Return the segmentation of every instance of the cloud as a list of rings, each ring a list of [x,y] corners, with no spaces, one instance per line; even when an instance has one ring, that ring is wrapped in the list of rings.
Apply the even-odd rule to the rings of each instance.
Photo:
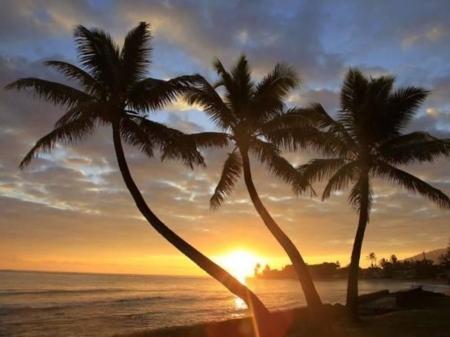
[[[74,62],[75,56],[71,30],[76,23],[104,28],[119,40],[140,21],[150,22],[155,37],[151,75],[160,78],[169,78],[183,74],[201,73],[210,80],[217,78],[210,67],[213,58],[218,56],[228,68],[243,53],[247,54],[255,77],[261,79],[278,61],[293,65],[303,80],[302,90],[292,93],[288,105],[306,105],[311,102],[320,102],[332,114],[338,110],[341,81],[349,66],[359,66],[366,75],[396,74],[398,86],[409,85],[425,86],[432,92],[407,130],[424,130],[437,136],[450,138],[450,90],[448,28],[450,9],[447,1],[421,2],[402,1],[361,3],[355,0],[337,4],[333,1],[309,2],[286,1],[275,4],[270,1],[218,1],[196,2],[162,1],[114,1],[103,7],[91,1],[3,1],[0,16],[0,86],[19,78],[33,76],[59,81],[65,79],[41,64],[41,60],[58,59]],[[29,267],[37,259],[60,266],[55,256],[86,269],[89,256],[100,256],[105,265],[115,260],[152,255],[179,256],[178,252],[153,231],[142,218],[124,185],[116,164],[110,128],[102,126],[92,137],[76,145],[59,144],[51,154],[44,154],[24,171],[17,170],[18,163],[37,140],[51,130],[62,110],[24,94],[0,91],[0,207],[3,216],[0,220],[0,245],[4,247],[11,265],[20,260]],[[191,170],[176,161],[160,161],[158,156],[149,159],[135,149],[125,146],[127,157],[133,176],[147,201],[161,219],[200,250],[212,256],[241,245],[264,255],[284,257],[284,253],[265,227],[251,203],[242,179],[220,209],[213,212],[209,210],[209,198],[219,179],[228,149],[204,151],[208,167]],[[357,222],[357,214],[347,203],[348,190],[335,194],[325,202],[306,196],[294,196],[287,185],[272,177],[263,166],[252,160],[255,185],[268,209],[306,257],[349,256]],[[417,252],[436,248],[448,242],[448,211],[440,210],[424,198],[413,195],[378,179],[374,184],[374,210],[363,250],[385,253]],[[196,132],[214,129],[204,114],[180,101],[150,117],[186,132]],[[435,163],[404,168],[450,194],[447,158]],[[311,151],[285,154],[292,163],[300,164],[317,155]],[[323,189],[324,182],[314,185],[319,194]]]
[[[430,43],[438,43],[442,40],[450,35],[450,27],[440,24],[430,28],[422,34],[411,35],[404,38],[402,42],[405,47],[411,47],[415,45],[429,42]]]
[[[186,55],[198,63],[198,69],[206,73],[213,58],[217,57],[228,65],[242,53],[247,54],[257,74],[262,75],[279,62],[285,62],[296,66],[304,78],[315,80],[331,76],[339,71],[342,61],[340,55],[323,50],[319,37],[326,18],[323,14],[323,8],[319,5],[307,2],[301,5],[295,2],[283,3],[275,9],[267,2],[234,2],[182,3],[176,2],[150,3],[143,1],[136,1],[131,4],[123,2],[117,3],[117,9],[124,14],[130,24],[136,22],[144,16],[151,22],[155,37],[155,44],[165,47],[173,45],[186,51]],[[300,43],[292,42],[294,37]]]
[[[76,25],[86,23],[89,27],[91,23],[105,24],[106,20],[102,19],[102,12],[91,7],[91,2],[87,0],[81,0],[76,2],[64,0],[39,0],[35,1],[25,0],[20,2],[12,0],[6,0],[2,2],[2,10],[0,13],[0,19],[2,27],[0,34],[0,41],[9,45],[20,43],[42,41],[46,38],[53,38],[63,36],[70,36],[73,29]]]

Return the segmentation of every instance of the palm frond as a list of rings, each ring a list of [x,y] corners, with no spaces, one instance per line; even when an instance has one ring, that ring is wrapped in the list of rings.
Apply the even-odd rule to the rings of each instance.
[[[368,91],[369,81],[358,69],[350,68],[346,76],[341,89],[340,100],[341,110],[339,111],[338,120],[343,126],[346,131],[353,139],[357,139],[362,135],[367,135],[367,131],[363,128],[366,123],[361,119],[367,119],[366,108],[370,105],[364,104],[367,102],[366,97]]]
[[[367,221],[371,220],[370,219],[370,212],[372,205],[372,190],[370,180],[366,181],[364,180],[368,177],[360,176],[358,180],[351,190],[349,194],[348,200],[350,204],[358,213],[361,212],[362,203],[362,199],[366,193],[367,195]]]
[[[388,127],[391,133],[394,132],[398,134],[404,129],[418,111],[418,109],[430,93],[429,91],[419,87],[410,86],[408,87],[400,88],[392,93],[389,100],[389,103],[386,108],[386,116],[385,127]]]
[[[294,193],[297,194],[302,194],[307,190],[311,191],[311,195],[316,195],[311,185],[286,159],[281,156],[280,151],[274,144],[255,139],[252,143],[249,149],[263,164],[265,164],[271,174],[285,182],[291,186]]]
[[[99,83],[88,73],[76,66],[66,62],[58,61],[45,61],[44,65],[54,68],[61,73],[66,77],[75,81],[85,91],[89,94],[99,99],[105,97],[106,93],[105,88]]]
[[[246,97],[251,96],[253,87],[253,83],[251,79],[251,71],[249,66],[248,61],[245,55],[241,55],[236,63],[231,70],[230,74],[234,82],[239,86],[240,90]]]
[[[219,94],[214,89],[209,82],[208,82],[203,78],[198,81],[196,87],[189,88],[184,96],[189,105],[199,105],[211,119],[214,124],[225,130],[231,127],[235,122],[235,118],[233,114],[226,104],[223,101]]]
[[[258,125],[258,131],[260,136],[262,136],[271,142],[286,149],[293,151],[305,148],[310,141],[312,142],[314,137],[319,131],[315,126],[311,124],[310,120],[298,112],[299,108],[292,108],[285,112],[282,110],[273,115],[268,121],[264,122],[260,121],[260,125]]]
[[[272,98],[280,99],[290,92],[292,90],[300,88],[300,80],[298,74],[293,67],[283,64],[278,63],[271,72],[266,75],[256,86],[255,97],[261,97],[262,100],[267,97]]]
[[[154,147],[155,145],[152,138],[152,134],[146,132],[140,125],[140,119],[136,118],[122,118],[120,122],[120,131],[121,137],[124,142],[136,148],[142,152],[150,158],[154,156]]]
[[[298,108],[288,109],[285,114],[280,114],[260,126],[261,135],[262,135],[275,144],[291,151],[303,150],[307,148],[312,148],[325,155],[336,156],[346,156],[355,146],[353,141],[345,131],[340,123],[333,121],[327,114],[323,121],[329,126],[327,131],[321,130],[322,123],[312,117],[315,113],[311,109]]]
[[[170,159],[181,160],[185,165],[191,168],[195,165],[205,166],[204,160],[201,154],[198,150],[194,138],[189,138],[189,136],[178,130],[168,127],[163,124],[159,123],[143,118],[135,118],[139,120],[139,128],[149,139],[151,143],[159,148],[161,152],[161,161],[167,158]]]
[[[167,143],[161,148],[162,153],[161,160],[163,160],[167,158],[175,160],[180,160],[185,165],[192,169],[196,166],[206,167],[204,159],[202,155],[198,150],[196,146],[195,142],[191,141],[182,136],[173,138],[172,143]]]
[[[308,117],[300,113],[301,109],[294,107],[296,108],[284,109],[273,109],[273,115],[269,120],[260,122],[259,131],[262,134],[268,133],[273,130],[281,130],[290,128],[295,127],[301,127],[306,125],[310,126],[313,125]]]
[[[127,33],[120,56],[122,62],[121,67],[121,72],[122,76],[121,83],[122,90],[126,91],[129,86],[144,79],[144,76],[150,63],[150,55],[152,50],[150,43],[152,36],[149,27],[150,25],[144,22],[142,22],[136,27]]]
[[[229,91],[237,90],[237,88],[233,89],[235,85],[235,84],[230,74],[225,68],[221,62],[217,57],[213,62],[213,67],[218,75],[219,76],[219,80],[212,87],[216,88],[220,86],[224,86]]]
[[[96,126],[95,121],[91,116],[86,116],[86,117],[77,119],[56,128],[45,136],[38,140],[31,150],[27,154],[21,162],[18,168],[23,169],[30,164],[31,161],[39,155],[39,153],[44,152],[48,153],[54,148],[57,143],[73,144],[86,138],[94,132]]]
[[[70,108],[81,102],[85,102],[93,99],[90,95],[72,87],[55,82],[34,78],[22,78],[11,83],[5,86],[5,90],[16,90],[20,91],[27,90],[31,90],[32,94],[37,97],[55,105],[65,106]]]
[[[81,103],[76,105],[70,109],[60,118],[59,118],[55,124],[55,128],[57,128],[81,118],[89,118],[87,117],[95,118],[105,114],[105,110],[107,109],[103,103],[95,101],[89,101]],[[102,122],[101,118],[97,118],[98,122]]]
[[[355,117],[354,114],[358,112],[365,99],[365,95],[368,89],[369,81],[359,70],[354,68],[350,68],[345,77],[341,90],[340,97],[341,111],[340,116],[345,120],[353,121]]]
[[[202,133],[187,134],[183,137],[189,141],[191,141],[200,149],[204,149],[212,147],[219,148],[223,148],[229,145],[229,135],[224,133],[214,132],[200,132]]]
[[[431,162],[441,157],[446,157],[450,156],[450,139],[438,139],[425,132],[414,132],[393,138],[382,144],[378,149],[380,159],[394,165],[400,165],[416,163]]]
[[[343,189],[349,185],[352,181],[356,181],[359,175],[358,164],[353,161],[347,163],[339,168],[329,180],[323,192],[322,196],[322,200],[328,199],[332,192],[339,191]]]
[[[77,47],[78,59],[82,68],[92,75],[97,81],[101,83],[112,91],[116,91],[119,87],[120,79],[120,65],[119,48],[112,40],[111,36],[103,30],[96,28],[89,29],[79,24],[74,31],[74,36]]]
[[[160,109],[169,103],[175,100],[189,89],[193,85],[199,81],[199,75],[186,75],[171,79],[166,81],[152,78],[147,78],[134,84],[128,94],[128,107],[133,110],[143,112]]]
[[[227,195],[228,196],[232,192],[234,187],[240,176],[242,171],[242,160],[240,154],[235,150],[231,153],[229,153],[228,157],[225,162],[223,168],[222,172],[221,177],[212,197],[210,199],[210,205],[211,209],[217,209],[221,205]]]
[[[254,84],[251,78],[251,72],[246,55],[242,55],[230,71],[231,83],[227,82],[223,82],[226,89],[224,94],[226,103],[231,106],[234,113],[242,118],[247,118],[249,110],[250,100],[253,96]]]
[[[327,133],[318,130],[312,126],[305,125],[305,126],[294,127],[283,129],[273,130],[264,134],[265,138],[275,145],[280,147],[289,151],[293,151],[304,150],[308,148],[315,148],[319,149],[318,145],[323,146]]]
[[[376,161],[373,166],[371,173],[377,176],[385,178],[392,183],[400,186],[414,193],[416,193],[426,197],[435,203],[441,208],[450,209],[450,198],[440,190],[433,187],[427,183],[420,179],[404,171],[394,167],[381,161]]]
[[[274,69],[261,80],[256,86],[252,101],[252,112],[258,114],[258,118],[263,121],[268,119],[278,110],[283,108],[284,104],[283,100],[289,92],[300,87],[300,80],[294,68],[283,64],[277,64]]]
[[[329,159],[312,159],[307,163],[298,167],[297,170],[305,179],[311,183],[325,179],[330,177],[338,170],[349,162],[346,158],[331,158]]]
[[[214,59],[213,66],[219,76],[219,80],[212,86],[213,90],[219,87],[224,87],[223,101],[230,111],[233,111],[234,115],[237,116],[242,115],[248,111],[250,98],[253,94],[254,84],[251,79],[251,74],[247,59],[244,55],[241,55],[230,71],[227,71],[219,59]]]
[[[297,113],[314,125],[321,129],[329,128],[335,126],[339,123],[334,120],[326,111],[323,106],[319,103],[310,103],[307,107],[297,108]]]
[[[370,78],[367,90],[365,99],[366,101],[375,104],[380,104],[382,105],[388,101],[392,91],[395,80],[395,76],[386,75],[388,76],[381,76],[377,78]]]
[[[347,131],[343,124],[335,120],[328,114],[320,103],[311,103],[310,105],[304,108],[299,108],[298,113],[320,129],[328,130],[328,133],[324,134],[324,139],[319,139],[319,142],[315,142],[315,149],[320,151],[325,154],[334,155],[340,155],[342,156],[349,152],[353,149],[357,147],[357,143]]]

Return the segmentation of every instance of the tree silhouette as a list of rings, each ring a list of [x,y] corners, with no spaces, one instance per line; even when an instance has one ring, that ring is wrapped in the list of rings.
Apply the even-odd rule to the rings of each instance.
[[[428,198],[442,208],[450,208],[450,199],[444,193],[398,167],[423,162],[431,162],[437,158],[450,155],[450,139],[442,140],[423,132],[402,133],[404,129],[428,94],[426,90],[416,87],[407,87],[393,90],[394,77],[384,76],[377,78],[366,78],[358,69],[350,69],[346,75],[340,94],[340,108],[337,121],[333,120],[325,111],[321,105],[316,103],[305,109],[314,119],[317,126],[328,129],[328,133],[315,146],[329,157],[324,159],[314,159],[299,169],[307,180],[314,181],[329,177],[328,182],[323,192],[322,199],[330,198],[331,193],[351,185],[351,191],[348,199],[350,203],[359,213],[359,220],[351,257],[347,294],[347,308],[351,317],[357,319],[358,271],[364,233],[369,220],[372,198],[371,177],[385,178],[391,183]]]
[[[377,258],[376,259],[376,254],[373,252],[371,252],[366,258],[371,261],[371,266],[372,268],[376,266]]]
[[[395,254],[392,254],[390,258],[390,262],[393,264],[396,264],[398,261],[398,259]]]
[[[197,76],[182,76],[166,81],[146,77],[148,66],[150,62],[150,46],[151,34],[148,23],[141,23],[127,34],[121,49],[115,44],[108,33],[96,28],[88,29],[80,25],[76,27],[74,34],[80,67],[62,61],[49,61],[44,63],[59,71],[68,79],[74,82],[79,89],[59,83],[33,78],[20,79],[5,87],[9,90],[30,90],[38,97],[66,109],[65,113],[56,123],[53,131],[39,139],[20,164],[20,168],[25,168],[41,151],[50,152],[59,141],[68,144],[84,140],[94,132],[99,126],[108,125],[112,127],[113,142],[119,168],[125,183],[139,210],[156,231],[201,268],[221,283],[234,294],[243,299],[252,310],[263,335],[267,335],[269,312],[260,300],[248,289],[222,268],[213,262],[185,241],[164,224],[147,205],[132,177],[127,163],[121,141],[136,147],[151,158],[157,149],[162,150],[162,156],[182,160],[187,166],[204,165],[203,159],[193,143],[180,132],[147,119],[147,112],[160,108],[174,99],[196,80]]]
[[[250,161],[250,153],[268,168],[269,172],[291,185],[297,194],[309,189],[310,185],[299,176],[295,168],[286,160],[282,157],[279,149],[272,141],[279,143],[289,143],[289,134],[282,131],[293,122],[298,123],[299,116],[294,108],[285,112],[283,100],[291,90],[298,87],[299,81],[298,76],[292,68],[278,63],[258,84],[251,79],[251,73],[246,56],[241,56],[231,70],[227,71],[218,59],[213,64],[220,79],[213,85],[205,80],[199,82],[196,88],[190,89],[185,96],[188,103],[199,105],[223,133],[215,136],[211,135],[211,139],[227,137],[234,146],[224,164],[221,176],[210,202],[211,209],[216,209],[233,190],[242,173],[248,191],[253,204],[266,226],[286,252],[292,262],[306,298],[307,304],[314,316],[319,317],[322,311],[322,303],[313,283],[305,262],[294,244],[274,220],[262,202],[253,183]],[[223,90],[223,96],[216,90]]]
[[[447,247],[446,250],[446,252],[440,255],[439,258],[438,258],[441,265],[442,266],[446,268],[450,268],[450,239]]]

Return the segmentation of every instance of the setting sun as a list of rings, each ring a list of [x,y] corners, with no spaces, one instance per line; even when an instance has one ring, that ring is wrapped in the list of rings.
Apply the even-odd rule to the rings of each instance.
[[[225,255],[218,257],[218,263],[229,272],[234,276],[244,283],[246,277],[253,276],[254,272],[255,265],[260,262],[258,257],[252,253],[248,251],[242,250],[234,250]]]

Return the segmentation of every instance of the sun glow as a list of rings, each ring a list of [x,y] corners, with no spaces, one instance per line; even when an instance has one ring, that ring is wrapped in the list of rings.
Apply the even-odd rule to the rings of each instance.
[[[227,254],[219,257],[218,260],[219,264],[239,280],[240,282],[245,283],[245,278],[254,275],[254,270],[256,265],[259,261],[258,257],[252,253],[244,250],[235,250]]]

